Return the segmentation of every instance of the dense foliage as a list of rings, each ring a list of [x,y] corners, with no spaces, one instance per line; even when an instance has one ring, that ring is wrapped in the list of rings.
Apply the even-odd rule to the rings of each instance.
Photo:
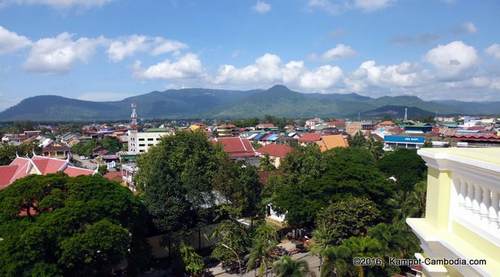
[[[392,204],[389,200],[393,195],[394,185],[386,179],[382,173],[376,168],[374,159],[368,150],[360,148],[338,148],[322,153],[314,145],[296,150],[286,158],[282,166],[283,174],[270,179],[270,187],[267,193],[271,194],[270,201],[279,212],[286,212],[286,217],[289,224],[297,226],[312,226],[317,212],[331,203],[352,196],[365,197],[374,202],[377,209],[388,211],[392,210]],[[389,211],[382,216],[389,219],[392,215]]]
[[[16,154],[22,157],[23,156],[29,155],[31,156],[33,152],[40,154],[40,150],[42,150],[35,144],[21,144],[17,146],[6,144],[0,144],[0,166],[2,165],[6,165],[10,164],[10,162],[16,158]]]
[[[126,189],[101,177],[84,176],[73,178],[58,174],[45,176],[30,176],[17,181],[6,189],[0,191],[0,236],[3,240],[0,244],[0,276],[23,276],[27,275],[38,276],[89,276],[110,274],[113,269],[122,269],[127,267],[127,259],[130,273],[134,273],[134,267],[140,266],[148,254],[144,251],[143,234],[146,225],[144,209],[140,202]]]
[[[77,144],[72,147],[71,151],[76,154],[88,157],[92,156],[94,150],[101,147],[106,150],[110,153],[116,153],[122,149],[122,145],[119,140],[113,137],[106,137],[100,140],[95,140],[93,139],[88,141],[84,141]]]
[[[260,186],[255,168],[247,166],[240,162],[235,162],[229,159],[219,146],[209,141],[203,132],[179,132],[175,135],[163,138],[161,142],[150,151],[140,157],[138,164],[140,169],[136,179],[141,191],[142,196],[153,220],[159,231],[169,233],[183,231],[196,224],[210,222],[214,214],[210,211],[218,204],[227,204],[236,210],[238,214],[254,215],[260,200]]]
[[[409,191],[413,189],[414,185],[425,177],[427,168],[422,158],[417,154],[415,150],[403,149],[398,149],[389,153],[388,153],[381,159],[377,163],[378,168],[388,177],[394,177],[402,190]]]

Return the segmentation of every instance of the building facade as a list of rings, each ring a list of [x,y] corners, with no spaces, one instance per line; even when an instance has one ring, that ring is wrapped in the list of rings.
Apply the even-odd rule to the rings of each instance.
[[[419,155],[426,161],[428,168],[426,210],[424,218],[408,218],[406,221],[420,240],[423,253],[416,253],[416,257],[421,259],[424,276],[500,276],[500,209],[499,205],[500,193],[500,148],[474,149],[461,149],[457,148],[437,149],[424,148],[418,151]],[[426,264],[426,261],[459,261],[463,265]]]

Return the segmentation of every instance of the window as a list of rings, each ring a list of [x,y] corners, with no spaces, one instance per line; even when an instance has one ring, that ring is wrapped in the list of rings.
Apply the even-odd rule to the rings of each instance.
[[[154,144],[148,144],[149,147],[154,146]]]
[[[148,138],[148,141],[154,141],[154,138]]]
[[[144,141],[146,139],[142,138],[139,138],[139,141]]]
[[[144,147],[146,145],[144,144],[139,144],[139,147]]]

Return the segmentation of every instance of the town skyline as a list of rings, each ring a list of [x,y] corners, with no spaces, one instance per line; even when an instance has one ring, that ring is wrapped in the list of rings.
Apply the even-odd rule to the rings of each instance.
[[[464,1],[341,1],[313,0],[293,1],[286,5],[278,1],[226,1],[204,2],[195,1],[135,2],[124,0],[100,1],[0,1],[0,10],[0,111],[28,97],[43,94],[54,94],[77,99],[100,101],[115,100],[152,91],[188,87],[235,89],[267,88],[280,83],[300,92],[353,93],[373,97],[401,95],[414,95],[426,100],[445,99],[487,101],[500,100],[500,49],[498,31],[491,27],[499,23],[494,11],[500,7],[495,1],[472,3]]]

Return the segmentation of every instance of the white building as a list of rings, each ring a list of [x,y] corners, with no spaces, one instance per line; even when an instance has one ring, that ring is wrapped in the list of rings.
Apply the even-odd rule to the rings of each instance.
[[[138,154],[147,152],[151,147],[156,145],[160,142],[162,137],[170,135],[172,133],[166,129],[154,128],[156,129],[148,129],[142,132],[137,131],[132,129],[128,131],[128,152],[131,153]]]
[[[172,134],[169,130],[162,128],[158,128],[148,129],[140,133],[137,129],[137,117],[136,108],[135,104],[132,104],[132,108],[131,121],[130,128],[127,133],[128,137],[128,154],[138,154],[147,152],[150,148],[158,144],[163,136],[166,136]]]

